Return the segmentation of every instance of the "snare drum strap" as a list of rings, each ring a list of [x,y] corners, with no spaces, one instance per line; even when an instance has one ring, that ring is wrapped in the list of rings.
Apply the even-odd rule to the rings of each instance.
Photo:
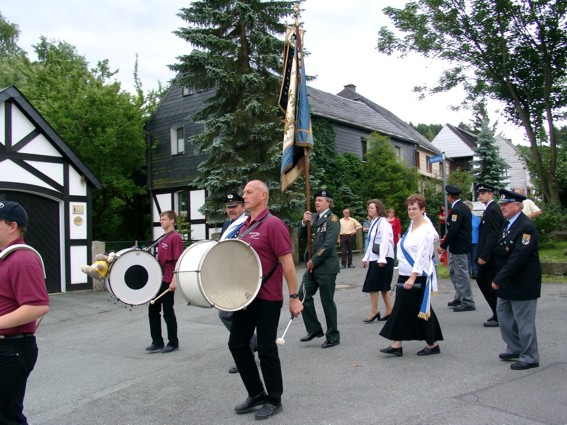
[[[269,279],[273,274],[277,268],[280,263],[278,259],[275,264],[270,271],[267,276],[262,278],[261,285],[262,286],[263,286],[265,282],[269,280]]]

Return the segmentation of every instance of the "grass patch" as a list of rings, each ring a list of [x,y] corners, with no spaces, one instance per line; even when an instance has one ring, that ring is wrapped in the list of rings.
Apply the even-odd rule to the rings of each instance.
[[[550,241],[545,243],[541,245],[539,251],[540,261],[547,262],[567,262],[567,257],[564,252],[567,252],[567,241],[555,242]]]

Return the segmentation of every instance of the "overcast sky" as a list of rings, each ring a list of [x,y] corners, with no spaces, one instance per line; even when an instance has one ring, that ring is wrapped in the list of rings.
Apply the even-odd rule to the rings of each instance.
[[[378,29],[383,25],[392,26],[381,10],[388,5],[402,6],[402,0],[307,0],[303,5],[302,20],[306,31],[304,47],[311,52],[306,61],[306,72],[318,78],[309,85],[336,95],[346,84],[355,84],[359,93],[389,110],[408,123],[449,124],[469,123],[471,119],[470,111],[452,112],[448,106],[458,104],[464,95],[460,92],[439,94],[420,101],[412,90],[414,86],[434,82],[444,65],[418,57],[403,60],[378,53],[376,46]],[[30,54],[42,35],[51,40],[61,40],[69,43],[94,66],[99,60],[109,59],[110,69],[120,69],[117,78],[128,91],[133,87],[133,75],[136,53],[139,61],[139,76],[145,90],[156,88],[159,81],[165,83],[175,76],[166,65],[177,62],[176,57],[190,52],[192,47],[171,32],[186,25],[176,14],[191,3],[187,0],[26,0],[22,1],[0,0],[0,13],[9,21],[18,25],[20,30],[19,45]],[[498,114],[496,105],[492,105],[491,123],[499,119],[499,129],[515,143],[524,143],[524,131],[507,124]]]

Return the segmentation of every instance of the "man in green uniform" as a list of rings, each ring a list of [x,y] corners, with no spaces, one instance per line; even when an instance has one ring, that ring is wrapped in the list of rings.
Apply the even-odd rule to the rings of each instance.
[[[326,340],[320,348],[329,348],[340,344],[340,336],[337,326],[337,310],[334,298],[336,276],[339,271],[339,262],[336,250],[336,244],[340,231],[340,225],[339,218],[330,210],[333,206],[332,195],[328,190],[321,190],[315,193],[315,205],[316,215],[306,210],[301,224],[300,233],[301,238],[307,238],[307,223],[312,222],[312,254],[310,259],[306,253],[306,268],[299,294],[302,299],[305,293],[303,316],[305,326],[308,333],[299,340],[305,342],[324,336],[321,324],[318,319],[315,309],[313,297],[318,289],[327,324]]]

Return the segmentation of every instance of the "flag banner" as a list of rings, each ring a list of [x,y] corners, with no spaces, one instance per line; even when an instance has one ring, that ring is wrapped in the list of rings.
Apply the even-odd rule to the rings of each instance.
[[[281,190],[283,191],[297,179],[305,170],[306,153],[305,149],[311,150],[313,146],[313,140],[304,64],[301,49],[303,38],[303,32],[295,27],[288,27],[286,31],[284,55],[284,66],[282,76],[282,84],[279,99],[279,107],[285,113],[284,126],[284,134],[281,170]]]

